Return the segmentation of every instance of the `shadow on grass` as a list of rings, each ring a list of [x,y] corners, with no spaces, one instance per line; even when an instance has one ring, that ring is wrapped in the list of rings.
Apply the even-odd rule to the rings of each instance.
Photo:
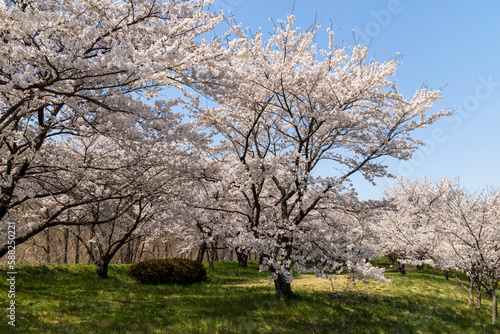
[[[296,298],[286,301],[275,301],[273,287],[260,282],[268,276],[264,273],[257,273],[257,263],[251,263],[248,269],[239,269],[235,263],[223,263],[218,265],[208,281],[187,286],[171,285],[141,285],[127,276],[127,265],[111,265],[109,280],[96,279],[93,266],[43,266],[20,268],[17,300],[17,331],[27,333],[365,333],[497,333],[489,323],[488,313],[469,310],[452,295],[433,295],[429,293],[406,293],[409,287],[437,284],[450,289],[455,287],[437,272],[415,273],[395,282],[390,295],[386,292],[366,292],[354,291],[333,299],[330,293],[300,292]],[[5,320],[0,326],[0,332],[7,333],[9,328]],[[0,286],[5,291],[7,286],[2,272]],[[5,294],[0,296],[2,303],[7,301]]]

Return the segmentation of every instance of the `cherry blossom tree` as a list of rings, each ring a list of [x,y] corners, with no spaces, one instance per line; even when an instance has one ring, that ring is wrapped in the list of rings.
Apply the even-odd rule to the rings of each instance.
[[[213,267],[214,256],[219,249],[233,249],[237,250],[244,247],[237,242],[237,237],[240,233],[239,228],[241,224],[237,222],[244,218],[247,213],[243,211],[245,207],[239,201],[237,197],[232,196],[232,185],[224,183],[224,173],[233,172],[222,168],[226,166],[213,159],[204,152],[199,152],[198,161],[192,160],[189,167],[189,178],[185,178],[184,191],[180,193],[171,211],[175,212],[174,219],[170,219],[167,226],[169,235],[181,236],[183,240],[178,244],[182,252],[193,252],[197,247],[198,251],[197,261],[202,261],[204,254],[208,252],[209,266]],[[247,253],[239,256],[240,266],[245,266],[246,262],[245,257]]]
[[[97,275],[102,278],[106,278],[108,265],[120,249],[127,243],[139,238],[152,237],[161,222],[157,219],[164,216],[165,207],[168,207],[170,200],[180,190],[178,185],[183,177],[183,163],[189,160],[189,152],[182,152],[177,145],[169,145],[163,142],[146,145],[143,140],[132,147],[128,141],[125,147],[122,142],[116,142],[102,137],[95,140],[80,140],[86,144],[78,147],[83,161],[79,165],[84,167],[94,178],[86,178],[85,183],[78,186],[78,190],[87,197],[98,199],[82,206],[68,210],[70,225],[89,225],[91,233],[90,241],[85,239],[76,229],[69,229],[85,247],[90,257],[97,267]]]
[[[498,295],[496,291],[500,278],[500,232],[499,223],[500,197],[497,191],[485,191],[479,194],[472,194],[460,187],[458,181],[445,179],[434,183],[427,179],[423,181],[411,181],[401,179],[397,185],[388,189],[386,194],[392,201],[393,207],[379,215],[371,224],[377,236],[382,249],[390,248],[401,254],[405,263],[418,264],[426,263],[432,266],[449,272],[469,294],[469,305],[474,307],[474,295],[476,295],[476,307],[481,309],[481,289],[483,288],[492,299],[492,324],[498,324],[497,305]],[[457,272],[466,273],[468,284],[463,282]]]
[[[498,326],[498,295],[496,291],[500,280],[500,194],[496,191],[486,191],[476,196],[463,189],[457,190],[436,217],[439,222],[438,232],[444,240],[438,252],[439,256],[436,261],[441,268],[460,271],[466,273],[470,281],[476,283],[477,293],[477,303],[479,308],[481,301],[480,290],[482,286],[492,299],[492,323]],[[455,275],[458,281],[460,279]],[[463,287],[463,283],[459,281]]]
[[[231,163],[233,172],[225,174],[225,185],[231,185],[232,197],[245,205],[241,238],[248,247],[266,254],[262,269],[269,269],[274,280],[277,298],[285,298],[291,294],[292,266],[301,267],[305,262],[304,253],[313,253],[322,247],[314,241],[324,231],[332,243],[337,240],[335,228],[328,218],[323,219],[322,207],[339,205],[352,191],[349,178],[356,173],[373,182],[377,177],[390,176],[380,157],[407,159],[421,143],[411,137],[412,131],[427,126],[448,112],[442,111],[428,115],[428,111],[440,97],[440,92],[422,88],[411,98],[404,98],[389,77],[395,74],[398,64],[396,59],[381,63],[368,59],[368,50],[358,45],[351,48],[335,48],[333,34],[329,29],[329,49],[321,50],[314,44],[317,28],[302,32],[293,27],[295,17],[289,16],[267,41],[263,41],[263,33],[248,37],[238,26],[233,28],[234,38],[228,38],[229,53],[224,60],[205,68],[206,75],[224,73],[218,87],[199,87],[219,105],[213,108],[197,107],[193,114],[199,125],[218,135],[213,153],[223,163]],[[322,262],[327,269],[343,267],[380,278],[380,271],[376,274],[364,263],[351,261],[350,257],[356,251],[327,251]],[[314,176],[319,164],[329,165],[332,176],[324,177]],[[347,254],[345,259],[337,257],[340,253]]]
[[[151,202],[150,198],[157,197],[168,188],[170,195],[179,189],[179,183],[192,156],[192,147],[203,142],[203,138],[193,131],[190,125],[181,122],[181,117],[170,113],[170,130],[164,129],[161,138],[149,138],[144,137],[139,140],[126,140],[95,135],[83,137],[70,136],[63,139],[49,139],[31,163],[26,175],[17,185],[18,189],[24,190],[27,195],[14,203],[5,218],[18,222],[16,244],[22,243],[40,232],[57,225],[92,225],[116,223],[117,218],[128,215],[139,202]],[[112,204],[116,208],[110,213],[99,215],[100,209]],[[7,252],[6,243],[0,250],[1,256]],[[91,217],[108,217],[100,220]]]
[[[178,135],[180,142],[152,141],[148,144],[143,140],[137,142],[113,140],[102,136],[84,137],[62,140],[53,143],[58,162],[53,164],[54,169],[51,174],[44,173],[43,177],[34,180],[53,179],[57,181],[55,186],[48,182],[31,185],[34,193],[52,192],[52,196],[35,197],[25,202],[22,207],[22,217],[14,217],[18,222],[18,240],[23,241],[50,227],[64,224],[85,246],[90,256],[98,267],[98,276],[105,278],[107,274],[107,267],[109,263],[122,246],[136,237],[144,237],[152,234],[155,229],[159,229],[162,222],[158,220],[163,217],[172,197],[181,190],[182,179],[184,175],[184,164],[190,161],[189,145],[181,143],[185,140],[185,130]],[[92,233],[93,244],[89,245],[77,229],[72,229],[76,225],[89,225]],[[62,183],[63,192],[52,191]]]
[[[374,233],[373,246],[377,252],[377,256],[388,256],[399,263],[400,273],[405,274],[404,264],[410,264],[418,267],[433,260],[438,245],[441,241],[441,237],[436,231],[435,212],[439,210],[449,195],[456,188],[456,181],[445,179],[435,184],[428,178],[421,181],[417,180],[413,181],[401,178],[396,185],[388,188],[384,193],[386,200],[386,206],[375,210],[370,220],[370,227]]]

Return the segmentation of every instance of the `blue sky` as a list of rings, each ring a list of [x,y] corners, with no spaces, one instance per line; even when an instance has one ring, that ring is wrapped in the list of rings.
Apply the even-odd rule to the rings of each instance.
[[[443,87],[443,99],[436,105],[436,109],[449,108],[456,111],[454,115],[441,120],[414,135],[429,144],[419,149],[412,160],[405,162],[386,160],[392,173],[410,178],[431,177],[435,180],[459,177],[462,185],[472,191],[478,191],[487,186],[500,187],[500,2],[488,1],[374,0],[296,0],[294,10],[296,25],[306,29],[316,19],[322,26],[317,42],[320,46],[327,47],[326,28],[331,24],[336,33],[336,45],[354,45],[353,33],[362,45],[369,45],[371,40],[370,54],[380,61],[388,60],[399,52],[404,56],[396,77],[400,91],[410,97],[425,81],[430,88],[439,89]],[[273,26],[269,19],[285,18],[292,10],[293,0],[216,0],[212,7],[226,11],[231,10],[237,21],[256,32],[260,26],[264,32],[272,31]],[[375,187],[359,178],[354,178],[361,199],[379,199],[386,184],[394,184],[393,180],[379,179]],[[320,174],[328,174],[328,169],[320,169]]]

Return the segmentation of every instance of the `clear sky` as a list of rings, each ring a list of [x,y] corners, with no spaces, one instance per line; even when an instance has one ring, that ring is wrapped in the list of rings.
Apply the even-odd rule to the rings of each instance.
[[[331,24],[336,33],[336,45],[353,45],[355,36],[363,46],[371,43],[370,55],[380,62],[394,57],[398,51],[404,56],[396,77],[399,90],[407,96],[412,95],[425,81],[430,88],[439,89],[443,87],[443,99],[436,105],[436,109],[449,108],[454,110],[454,115],[441,120],[415,134],[428,145],[416,152],[412,160],[405,162],[386,160],[391,172],[410,178],[431,177],[435,180],[459,177],[461,185],[472,191],[478,191],[487,186],[500,187],[500,1],[398,0],[296,0],[293,13],[296,17],[296,25],[304,29],[310,26],[315,20],[322,25],[322,33],[316,38],[319,46],[327,47],[326,28]],[[264,32],[272,31],[273,26],[269,19],[285,18],[292,10],[293,0],[215,0],[214,8],[232,12],[236,20],[256,32],[260,26]],[[379,179],[375,187],[356,177],[355,182],[361,199],[379,199],[386,184],[393,184],[393,180]],[[321,169],[320,174],[328,174],[328,169]]]

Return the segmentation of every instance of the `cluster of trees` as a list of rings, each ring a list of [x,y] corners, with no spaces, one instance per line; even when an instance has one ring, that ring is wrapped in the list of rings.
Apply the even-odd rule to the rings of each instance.
[[[397,58],[381,63],[368,58],[368,48],[359,46],[336,48],[330,29],[328,48],[322,50],[314,43],[319,26],[303,31],[294,26],[294,16],[280,21],[267,41],[262,33],[252,34],[231,23],[225,35],[206,39],[217,24],[225,22],[223,13],[211,13],[209,0],[96,0],[19,0],[0,3],[0,130],[0,214],[2,238],[9,222],[16,222],[16,244],[21,244],[49,228],[60,227],[72,234],[89,252],[100,276],[106,278],[107,266],[123,246],[137,240],[180,239],[182,251],[199,250],[198,258],[222,245],[235,250],[243,266],[250,253],[261,255],[261,270],[269,270],[279,299],[292,295],[293,272],[314,271],[318,277],[331,277],[332,273],[349,270],[363,280],[369,277],[384,281],[383,270],[371,266],[367,260],[381,252],[370,237],[380,224],[411,223],[421,215],[402,185],[390,206],[359,202],[349,178],[358,173],[373,183],[376,178],[391,176],[383,158],[408,159],[422,143],[412,137],[413,132],[448,114],[447,110],[429,113],[441,92],[422,87],[410,98],[400,94],[392,78],[399,64]],[[448,271],[466,271],[458,259],[448,262],[429,256],[432,250],[443,255],[429,239],[413,232],[411,245],[389,240],[379,243],[404,260],[432,261]],[[482,269],[471,279],[494,295],[498,275]],[[440,233],[461,235],[449,221]],[[330,176],[317,176],[318,165],[330,166]],[[471,199],[464,194],[462,199],[446,205],[461,207]],[[449,241],[447,253],[466,245]],[[8,253],[5,242],[0,248],[0,257]],[[448,219],[440,208],[441,217],[437,221]],[[431,208],[438,201],[426,200]],[[167,97],[175,88],[177,97]],[[435,235],[436,242],[445,240]]]
[[[370,218],[368,225],[374,232],[373,246],[378,248],[378,254],[388,254],[398,262],[403,273],[405,263],[417,266],[427,265],[444,270],[446,274],[454,277],[469,294],[469,306],[473,306],[476,298],[476,307],[481,309],[481,294],[482,288],[492,299],[492,323],[498,324],[497,302],[498,298],[497,288],[500,280],[500,192],[490,189],[478,194],[473,194],[460,187],[456,180],[443,180],[433,183],[428,179],[421,181],[400,180],[397,185],[388,189],[386,195],[390,205],[376,211],[376,219]],[[469,282],[463,282],[457,272],[465,273]]]
[[[213,29],[222,19],[221,15],[207,12],[203,1],[4,1],[0,5],[1,38],[0,79],[1,131],[0,154],[0,216],[3,228],[10,221],[16,221],[16,245],[51,227],[65,225],[77,238],[82,236],[71,226],[92,225],[93,240],[104,240],[107,247],[98,247],[103,256],[95,260],[100,275],[105,276],[107,264],[121,246],[136,234],[154,226],[147,224],[154,219],[160,221],[162,209],[180,186],[179,178],[193,145],[205,140],[171,110],[182,101],[178,99],[158,100],[146,103],[166,87],[184,88],[191,83],[191,64],[214,56],[214,47],[195,39]],[[8,246],[4,242],[0,250],[0,256],[7,252]]]

